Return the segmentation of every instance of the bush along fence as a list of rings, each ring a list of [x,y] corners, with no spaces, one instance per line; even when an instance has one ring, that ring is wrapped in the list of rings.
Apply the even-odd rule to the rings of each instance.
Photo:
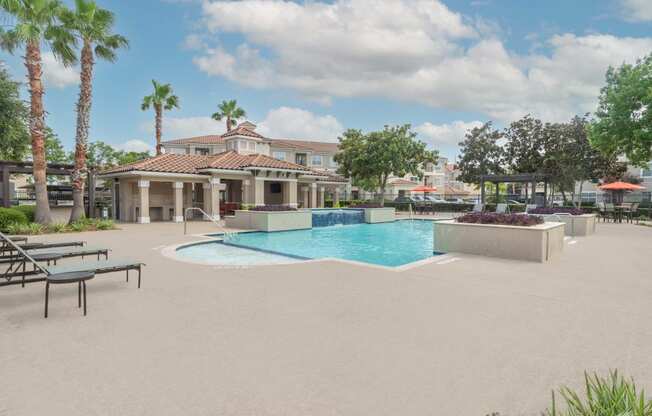
[[[115,224],[112,220],[94,219],[83,219],[69,224],[63,223],[46,226],[34,222],[34,208],[31,206],[20,206],[12,208],[0,208],[0,231],[13,235],[32,235],[48,233],[78,232],[87,231],[94,231],[116,229]]]

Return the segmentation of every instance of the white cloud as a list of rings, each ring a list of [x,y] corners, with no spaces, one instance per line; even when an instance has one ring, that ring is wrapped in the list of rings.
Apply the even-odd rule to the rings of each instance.
[[[287,88],[295,90],[314,101],[326,103],[333,97],[380,97],[426,104],[433,107],[480,113],[504,122],[529,112],[552,121],[569,119],[573,114],[594,110],[607,66],[632,61],[652,51],[652,38],[628,38],[597,34],[582,36],[567,34],[557,35],[544,40],[541,52],[520,55],[508,49],[494,33],[501,32],[480,18],[468,19],[450,10],[438,0],[398,0],[382,2],[371,0],[337,0],[332,3],[315,1],[299,3],[274,0],[214,1],[204,0],[203,7],[204,40],[210,41],[211,37],[217,46],[203,48],[194,61],[201,71],[248,86],[259,88]],[[223,32],[243,35],[244,41],[233,49],[226,49],[214,41]]]
[[[259,123],[256,131],[267,137],[274,138],[281,138],[300,139],[324,141],[337,141],[338,136],[345,130],[343,126],[333,115],[318,116],[309,111],[297,108],[285,107],[280,107],[269,111],[264,120]]]
[[[433,124],[429,122],[424,123],[415,127],[415,131],[419,134],[419,138],[429,144],[436,148],[443,145],[446,146],[455,146],[463,140],[468,130],[478,127],[481,127],[484,123],[480,121],[472,121],[468,122],[460,121],[453,121],[452,123],[442,124]]]
[[[58,88],[64,88],[71,85],[77,85],[79,82],[79,70],[75,67],[67,67],[57,60],[52,52],[47,51],[42,54],[43,74],[43,79],[46,86],[50,86]]]
[[[216,121],[209,117],[163,117],[163,140],[168,140],[180,138],[186,138],[196,136],[216,134],[223,134],[226,130],[224,121]],[[141,124],[141,130],[151,134],[155,132],[154,124],[154,120],[146,122]]]
[[[649,0],[621,0],[621,3],[624,9],[624,16],[627,20],[632,21],[639,22],[648,21],[652,21],[652,2]]]
[[[154,148],[153,143],[151,144],[139,139],[135,139],[133,140],[129,140],[123,143],[118,144],[114,146],[115,148],[129,152],[131,151],[138,152],[151,152]]]

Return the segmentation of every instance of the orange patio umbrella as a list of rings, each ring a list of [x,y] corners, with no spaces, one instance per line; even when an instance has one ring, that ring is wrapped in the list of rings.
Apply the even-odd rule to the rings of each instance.
[[[425,198],[425,194],[431,192],[435,192],[438,190],[434,187],[432,187],[425,185],[420,185],[416,187],[412,189],[411,188],[411,192],[422,192],[424,195]]]
[[[411,192],[421,192],[426,193],[431,192],[435,192],[438,190],[434,187],[432,187],[425,185],[420,185],[416,187],[412,189],[411,188]]]
[[[599,186],[600,189],[605,190],[610,190],[617,191],[615,190],[624,191],[628,190],[631,191],[644,189],[646,187],[635,184],[619,181],[618,182],[614,182],[607,184]]]
[[[606,190],[616,192],[621,196],[620,199],[622,203],[622,196],[625,191],[632,191],[645,189],[645,187],[639,185],[626,182],[618,181],[619,182],[614,182],[602,185],[597,188],[602,190]]]

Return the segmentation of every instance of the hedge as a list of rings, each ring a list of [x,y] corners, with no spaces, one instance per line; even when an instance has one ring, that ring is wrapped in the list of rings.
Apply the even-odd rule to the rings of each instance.
[[[19,205],[15,207],[12,208],[21,211],[27,218],[28,222],[34,222],[35,220],[35,216],[36,206],[34,205]]]
[[[0,230],[5,231],[7,227],[13,224],[26,224],[29,222],[27,216],[21,211],[14,208],[0,208]]]

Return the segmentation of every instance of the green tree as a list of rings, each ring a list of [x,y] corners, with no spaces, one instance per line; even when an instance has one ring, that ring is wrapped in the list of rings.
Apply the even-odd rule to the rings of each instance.
[[[22,161],[29,151],[30,138],[28,128],[28,117],[29,111],[26,105],[19,97],[19,83],[12,80],[6,69],[0,61],[0,159]]]
[[[416,133],[411,130],[411,125],[386,127],[381,131],[377,131],[364,134],[359,130],[348,129],[340,139],[340,149],[334,160],[339,164],[338,172],[350,178],[357,183],[377,183],[382,196],[384,195],[388,179],[391,175],[400,176],[410,173],[421,177],[423,164],[430,162],[436,163],[438,157],[438,152],[427,150],[425,143],[416,140]],[[380,204],[384,204],[384,198],[381,198]]]
[[[64,147],[61,141],[56,134],[49,127],[45,127],[45,152],[48,162],[53,163],[65,164],[70,163],[72,158],[72,154],[67,152]]]
[[[596,119],[589,128],[589,135],[592,144],[606,154],[624,154],[631,163],[643,167],[652,157],[652,53],[633,65],[624,64],[618,68],[609,68],[606,74],[606,84],[601,90],[598,108],[595,114]]]
[[[150,157],[149,152],[138,152],[118,150],[103,141],[95,141],[89,144],[87,155],[88,164],[99,169],[105,168],[117,165],[122,165],[130,163]]]
[[[76,141],[74,162],[75,166],[71,177],[73,192],[73,207],[71,212],[70,221],[76,221],[85,216],[83,197],[84,177],[87,169],[85,160],[88,142],[92,96],[92,82],[95,57],[111,62],[116,61],[116,50],[128,46],[128,41],[123,36],[111,33],[114,22],[114,13],[97,6],[94,0],[75,0],[75,11],[64,9],[60,17],[66,30],[73,34],[82,44],[81,54],[80,89],[77,105]]]
[[[487,122],[483,126],[473,128],[465,135],[465,139],[459,143],[460,149],[460,155],[458,166],[460,173],[458,180],[468,183],[479,184],[481,175],[496,174],[503,173],[502,161],[504,156],[502,147],[497,142],[503,138],[502,133],[492,128],[492,122]]]
[[[140,108],[144,111],[152,107],[153,107],[155,112],[156,151],[157,156],[161,154],[162,121],[163,114],[163,110],[171,110],[174,108],[179,108],[179,98],[175,95],[170,84],[161,84],[154,80],[152,82],[154,89],[154,93],[144,98]]]
[[[504,130],[504,138],[506,139],[505,150],[505,161],[508,165],[511,171],[517,173],[541,173],[543,169],[545,149],[547,145],[547,137],[544,123],[540,120],[528,115],[511,123],[509,127]]]
[[[32,142],[33,172],[35,185],[36,203],[35,221],[42,224],[50,224],[52,220],[50,212],[47,190],[45,147],[45,113],[43,103],[43,97],[41,44],[45,43],[62,62],[67,65],[73,63],[76,59],[73,49],[74,38],[58,24],[57,19],[61,12],[62,6],[58,0],[0,0],[0,8],[14,19],[14,26],[8,30],[0,29],[0,46],[11,53],[15,52],[19,47],[25,47],[24,63],[27,70],[30,98],[29,128]]]
[[[237,100],[230,100],[228,101],[222,101],[218,106],[218,112],[214,113],[211,117],[217,121],[222,121],[220,120],[226,119],[226,124],[227,132],[236,126],[238,119],[246,117],[246,112],[241,108],[237,105]]]
[[[116,157],[116,161],[118,165],[123,165],[135,162],[152,156],[148,152],[122,151],[118,151]]]

